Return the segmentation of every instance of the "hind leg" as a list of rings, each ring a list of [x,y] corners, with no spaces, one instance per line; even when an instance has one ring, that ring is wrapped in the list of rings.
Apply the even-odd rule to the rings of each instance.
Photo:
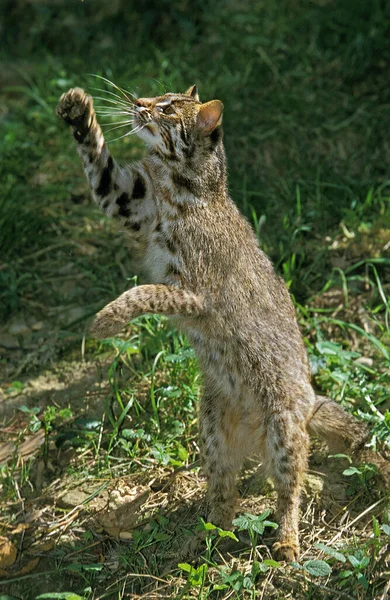
[[[230,529],[234,518],[237,497],[236,482],[237,474],[247,453],[247,435],[245,435],[245,424],[241,414],[230,398],[226,398],[221,394],[211,394],[206,392],[201,402],[200,413],[200,428],[201,450],[203,467],[208,483],[208,520],[221,528]]]
[[[274,480],[276,489],[278,493],[278,499],[276,519],[279,525],[278,540],[274,545],[274,550],[280,559],[289,561],[296,560],[299,555],[299,535],[298,537],[300,493],[302,479],[307,467],[307,461],[309,442],[305,424],[297,421],[291,413],[273,415],[268,428],[267,437],[267,463],[270,474]]]

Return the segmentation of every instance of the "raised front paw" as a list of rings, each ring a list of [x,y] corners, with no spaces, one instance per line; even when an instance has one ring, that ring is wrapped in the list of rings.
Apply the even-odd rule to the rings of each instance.
[[[113,310],[110,305],[108,305],[100,311],[96,316],[93,322],[90,330],[91,336],[100,339],[112,337],[123,329],[127,323],[127,320],[121,319],[116,310]]]
[[[72,88],[61,96],[59,104],[56,110],[57,115],[70,125],[76,128],[81,134],[85,134],[91,126],[94,113],[92,97],[85,93],[83,89],[79,88]]]

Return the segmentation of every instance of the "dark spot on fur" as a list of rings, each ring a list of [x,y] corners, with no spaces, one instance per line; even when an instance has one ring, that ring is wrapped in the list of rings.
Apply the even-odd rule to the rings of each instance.
[[[137,222],[128,222],[127,221],[126,226],[130,227],[133,231],[139,231],[141,228],[141,224]]]
[[[101,179],[98,187],[96,190],[97,194],[102,197],[107,196],[110,191],[111,187],[111,175],[114,165],[113,160],[110,155],[107,162],[107,166],[103,169]]]
[[[127,193],[124,193],[116,199],[116,204],[120,207],[124,207],[128,206],[129,202],[129,197]]]
[[[291,469],[291,465],[290,462],[281,462],[281,460],[278,464],[278,471],[283,474],[285,474],[289,473]]]
[[[110,203],[109,200],[105,200],[102,204],[102,207],[104,211],[106,211]]]
[[[221,127],[216,127],[218,128],[214,129],[210,135],[211,147],[213,149],[215,148],[221,139],[222,137],[222,131]]]
[[[85,138],[87,134],[87,132],[85,131],[75,130],[73,134],[74,136],[74,137],[78,143],[84,143]]]
[[[134,199],[140,199],[144,198],[146,192],[146,188],[144,180],[140,174],[138,174],[135,180],[133,188],[133,191],[132,195]]]
[[[189,159],[193,157],[195,152],[195,145],[193,144],[189,144],[189,145],[184,147],[183,149],[183,153],[185,157],[185,158]]]
[[[128,218],[130,216],[131,212],[129,208],[125,207],[120,207],[119,211],[118,212],[119,215],[124,218]]]
[[[197,187],[195,182],[188,178],[178,173],[173,173],[172,176],[172,180],[175,185],[180,188],[182,188],[189,192],[193,195],[197,195]]]
[[[116,203],[119,207],[119,209],[118,214],[123,217],[127,219],[130,215],[129,202],[129,197],[127,193],[124,193],[116,199]]]
[[[167,267],[165,276],[181,276],[181,272],[180,269],[178,269],[176,265],[172,264],[169,264]]]
[[[216,468],[215,463],[210,463],[207,468],[207,474],[210,475],[214,475],[216,472]]]
[[[171,253],[174,253],[176,249],[175,245],[171,239],[168,236],[164,235],[164,241],[167,248]]]

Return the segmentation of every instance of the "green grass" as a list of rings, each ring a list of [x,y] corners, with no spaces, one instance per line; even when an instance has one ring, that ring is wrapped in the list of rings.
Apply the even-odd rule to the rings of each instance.
[[[204,101],[216,97],[223,101],[230,191],[292,292],[318,390],[333,397],[372,427],[372,447],[390,446],[389,366],[390,194],[388,129],[390,125],[388,71],[390,66],[389,7],[383,2],[308,3],[266,0],[247,3],[169,2],[165,0],[146,4],[90,2],[15,2],[4,16],[0,50],[0,156],[0,342],[11,335],[12,341],[0,350],[1,403],[27,408],[6,413],[0,441],[16,443],[9,461],[0,468],[3,501],[0,517],[0,536],[6,536],[20,552],[6,579],[0,580],[0,594],[31,600],[46,592],[53,597],[92,599],[137,597],[148,598],[365,598],[374,600],[386,593],[385,554],[388,539],[389,507],[368,466],[350,465],[348,458],[327,458],[323,449],[315,445],[311,467],[316,486],[325,481],[321,494],[307,483],[301,527],[303,554],[299,565],[283,566],[271,560],[272,527],[261,533],[261,516],[274,507],[273,487],[257,484],[249,463],[240,481],[241,513],[260,515],[260,520],[240,519],[238,541],[209,526],[206,550],[195,558],[186,556],[185,546],[192,532],[202,527],[204,484],[199,473],[196,411],[202,381],[190,346],[159,317],[141,317],[129,327],[128,335],[100,344],[84,338],[89,317],[128,286],[134,270],[121,234],[93,207],[71,136],[54,115],[59,96],[70,87],[105,87],[88,73],[100,74],[142,95],[183,90],[196,81]],[[149,487],[149,497],[135,512],[137,519],[123,530],[132,536],[121,541],[99,525],[94,502],[118,484],[128,493],[137,486]],[[141,143],[126,138],[111,145],[117,158],[128,162],[143,155]],[[70,490],[85,487],[78,510],[60,500]],[[43,438],[28,458],[21,459],[21,447],[33,435]],[[21,321],[28,327],[28,334],[13,333]],[[32,514],[34,525],[19,533]]]

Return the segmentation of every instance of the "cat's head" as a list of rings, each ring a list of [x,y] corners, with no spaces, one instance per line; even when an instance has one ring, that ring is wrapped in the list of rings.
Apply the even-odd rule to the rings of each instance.
[[[218,99],[205,103],[200,102],[195,84],[183,94],[168,93],[161,96],[150,98],[138,98],[135,102],[134,128],[137,133],[146,143],[150,147],[171,160],[183,160],[193,156],[197,150],[203,152],[212,151],[218,144],[222,136],[221,125],[222,121],[223,105]]]

